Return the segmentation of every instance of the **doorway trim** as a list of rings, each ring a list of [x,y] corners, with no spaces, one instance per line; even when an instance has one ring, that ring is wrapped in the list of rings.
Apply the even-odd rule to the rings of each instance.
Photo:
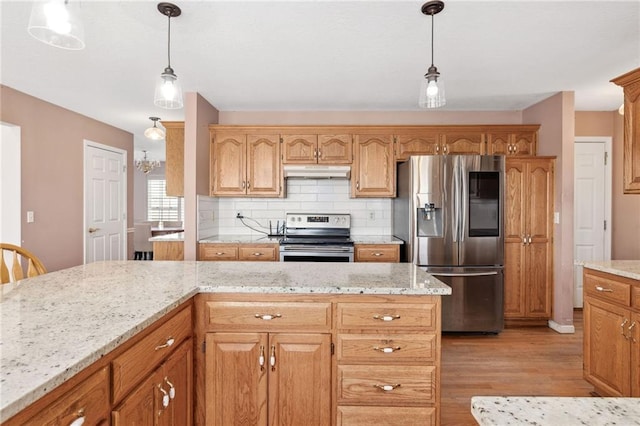
[[[86,222],[87,206],[88,201],[86,195],[87,194],[88,178],[87,155],[89,147],[100,149],[112,152],[122,156],[123,172],[121,209],[120,213],[123,219],[123,225],[120,231],[122,244],[121,251],[124,257],[119,260],[127,260],[127,250],[128,244],[127,239],[128,235],[127,230],[127,221],[128,223],[127,213],[127,151],[122,149],[92,141],[84,138],[83,143],[83,220],[82,224],[83,246],[83,264],[87,264],[87,239],[85,230],[89,227]]]

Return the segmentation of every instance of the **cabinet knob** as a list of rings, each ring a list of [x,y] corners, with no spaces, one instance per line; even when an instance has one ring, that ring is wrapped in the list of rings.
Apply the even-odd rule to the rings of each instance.
[[[162,396],[162,407],[167,408],[170,402],[170,398],[168,392],[162,388],[161,384],[158,384],[157,387],[163,395]]]
[[[270,363],[272,372],[273,371],[275,371],[276,360],[275,345],[272,345],[271,348]]]
[[[623,322],[620,325],[621,329],[621,333],[624,338],[628,340],[629,338],[625,333],[625,325],[627,324],[629,320],[626,317]]]
[[[400,315],[375,315],[374,314],[373,319],[384,321],[386,322],[395,320],[400,319]]]
[[[175,339],[173,337],[169,337],[164,344],[159,345],[155,347],[155,349],[156,351],[164,348],[170,347],[175,343]]]
[[[629,331],[628,338],[634,343],[638,342],[637,341],[633,335],[633,329],[634,329],[636,325],[636,321],[633,321],[631,325],[628,328],[628,333]]]
[[[167,377],[165,377],[164,380],[166,384],[170,387],[169,391],[169,395],[170,399],[174,399],[176,395],[176,393],[175,386],[169,381]]]
[[[265,358],[264,350],[264,346],[261,345],[260,347],[259,362],[260,370],[262,371],[264,370]]]
[[[375,384],[373,386],[383,391],[388,392],[392,391],[399,387],[401,387],[401,384]]]

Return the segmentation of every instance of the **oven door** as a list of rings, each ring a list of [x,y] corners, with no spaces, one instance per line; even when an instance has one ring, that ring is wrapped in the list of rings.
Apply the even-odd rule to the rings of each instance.
[[[285,262],[354,262],[353,246],[319,246],[297,245],[280,245],[280,261]]]

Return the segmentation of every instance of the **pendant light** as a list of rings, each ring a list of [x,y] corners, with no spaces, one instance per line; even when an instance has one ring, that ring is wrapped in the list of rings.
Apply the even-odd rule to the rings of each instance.
[[[166,134],[165,130],[161,127],[157,127],[158,121],[161,119],[158,117],[149,117],[149,119],[153,121],[153,126],[146,129],[144,132],[145,137],[154,140],[163,140]]]
[[[84,31],[80,15],[80,6],[78,1],[70,3],[68,0],[51,0],[44,2],[34,2],[31,13],[27,30],[31,36],[38,40],[55,47],[71,50],[79,50],[84,49],[85,45],[84,40]]]
[[[180,16],[182,10],[177,6],[171,3],[161,2],[157,7],[160,13],[168,17],[168,64],[158,79],[155,90],[154,103],[157,106],[168,109],[178,109],[183,107],[183,102],[182,91],[177,76],[171,66],[170,60],[171,34],[170,23],[172,17]]]
[[[421,85],[419,101],[419,106],[423,108],[438,108],[444,106],[446,103],[444,88],[444,83],[433,61],[434,53],[434,15],[440,12],[444,9],[444,1],[435,0],[427,2],[423,5],[421,10],[423,14],[431,16],[431,65],[425,75]]]

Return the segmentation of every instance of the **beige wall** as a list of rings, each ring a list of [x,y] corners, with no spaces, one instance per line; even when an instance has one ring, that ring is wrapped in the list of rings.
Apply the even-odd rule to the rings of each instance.
[[[553,314],[552,321],[559,326],[573,326],[573,165],[574,123],[574,92],[561,92],[523,111],[523,123],[540,124],[538,151],[538,155],[551,156],[556,156],[555,171],[555,204],[554,211],[560,214],[560,224],[554,224],[554,275]]]
[[[584,137],[595,136],[605,136],[612,137],[612,152],[610,156],[612,164],[612,259],[640,259],[640,194],[623,194],[623,118],[617,111],[589,112],[576,112],[575,117],[576,136]]]
[[[124,131],[4,86],[0,86],[0,121],[21,127],[22,187],[21,225],[22,245],[36,254],[43,262],[49,272],[83,264],[83,225],[83,183],[84,139],[126,150],[128,163],[132,165],[133,145],[133,134]],[[133,168],[129,167],[127,178],[127,212],[131,226],[133,203]],[[26,211],[35,211],[35,223],[26,223]]]

